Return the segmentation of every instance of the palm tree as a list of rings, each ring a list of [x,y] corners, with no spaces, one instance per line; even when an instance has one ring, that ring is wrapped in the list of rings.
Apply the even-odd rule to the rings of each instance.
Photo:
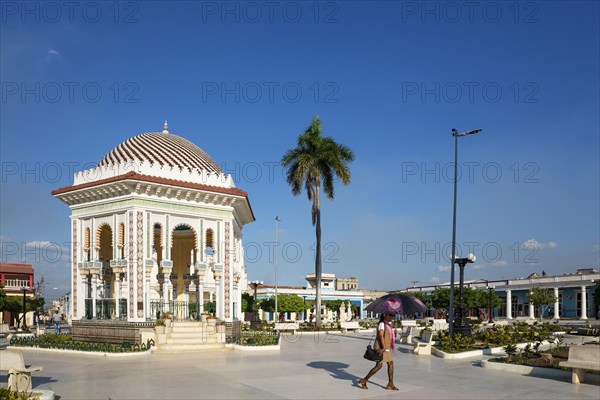
[[[287,151],[282,158],[281,163],[287,170],[287,182],[291,187],[293,195],[299,195],[304,185],[309,199],[312,203],[312,223],[316,228],[316,251],[315,266],[316,288],[316,325],[319,329],[321,325],[321,236],[320,213],[320,194],[322,186],[326,196],[330,199],[334,199],[334,174],[345,185],[349,184],[351,179],[348,163],[354,160],[354,154],[349,147],[336,143],[333,138],[321,136],[322,126],[319,117],[315,116],[310,125],[297,139],[297,147]]]

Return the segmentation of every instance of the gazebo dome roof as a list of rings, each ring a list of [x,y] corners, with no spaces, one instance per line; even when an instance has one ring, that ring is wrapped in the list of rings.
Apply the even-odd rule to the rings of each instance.
[[[167,124],[162,132],[148,132],[137,135],[126,140],[114,148],[104,156],[98,164],[99,167],[131,163],[148,163],[152,165],[173,169],[205,171],[211,173],[222,174],[220,167],[206,152],[191,142],[177,135],[169,134]]]

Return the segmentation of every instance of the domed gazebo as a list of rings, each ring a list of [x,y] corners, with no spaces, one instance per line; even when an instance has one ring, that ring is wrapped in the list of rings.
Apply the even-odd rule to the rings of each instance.
[[[71,208],[72,319],[118,319],[130,321],[146,321],[156,318],[158,312],[172,312],[176,319],[197,318],[199,314],[215,306],[216,317],[230,322],[241,315],[241,293],[247,281],[243,259],[242,226],[255,220],[246,192],[235,187],[230,175],[225,175],[209,155],[188,140],[170,133],[166,121],[163,131],[143,133],[124,141],[105,155],[95,168],[76,173],[73,185],[56,190],[51,193]]]

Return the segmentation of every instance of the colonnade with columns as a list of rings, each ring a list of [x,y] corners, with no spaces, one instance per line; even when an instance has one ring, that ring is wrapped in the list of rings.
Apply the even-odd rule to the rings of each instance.
[[[581,298],[581,303],[578,318],[582,320],[588,320],[587,287],[585,284],[578,287]],[[559,287],[554,287],[552,288],[555,299],[553,306],[553,319],[557,320],[561,318],[560,311],[560,304]],[[513,298],[512,294],[513,290],[509,289],[505,289],[506,293],[506,319],[513,319],[512,310],[513,309],[512,304]],[[531,319],[535,319],[535,306],[530,301],[528,309],[528,317]]]

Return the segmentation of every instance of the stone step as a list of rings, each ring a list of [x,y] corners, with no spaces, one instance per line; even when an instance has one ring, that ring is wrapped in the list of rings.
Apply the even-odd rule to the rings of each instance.
[[[173,323],[172,321],[172,326],[179,326],[183,327],[196,326],[202,326],[203,324],[203,323],[199,321],[174,321]],[[204,324],[205,325],[206,325],[206,323]]]
[[[185,345],[183,344],[190,345],[194,344],[213,343],[218,343],[218,339],[215,337],[212,338],[210,337],[208,338],[195,338],[181,339],[177,339],[167,338],[166,341],[167,344],[180,344]]]
[[[199,337],[212,336],[216,336],[215,333],[211,334],[207,332],[172,332],[168,335],[171,337],[179,337],[183,338],[190,337]]]
[[[198,342],[215,341],[217,340],[217,337],[203,336],[198,336],[194,337],[168,337],[166,338],[167,342],[174,343]]]
[[[220,351],[231,351],[227,348],[224,343],[209,343],[207,344],[198,344],[194,345],[180,344],[160,344],[159,346],[155,351],[162,353],[177,352],[187,352]]]
[[[201,327],[172,327],[171,330],[173,332],[200,332],[208,330]]]
[[[189,333],[197,332],[216,333],[217,331],[218,330],[214,327],[201,328],[195,327],[172,327],[170,332]]]

